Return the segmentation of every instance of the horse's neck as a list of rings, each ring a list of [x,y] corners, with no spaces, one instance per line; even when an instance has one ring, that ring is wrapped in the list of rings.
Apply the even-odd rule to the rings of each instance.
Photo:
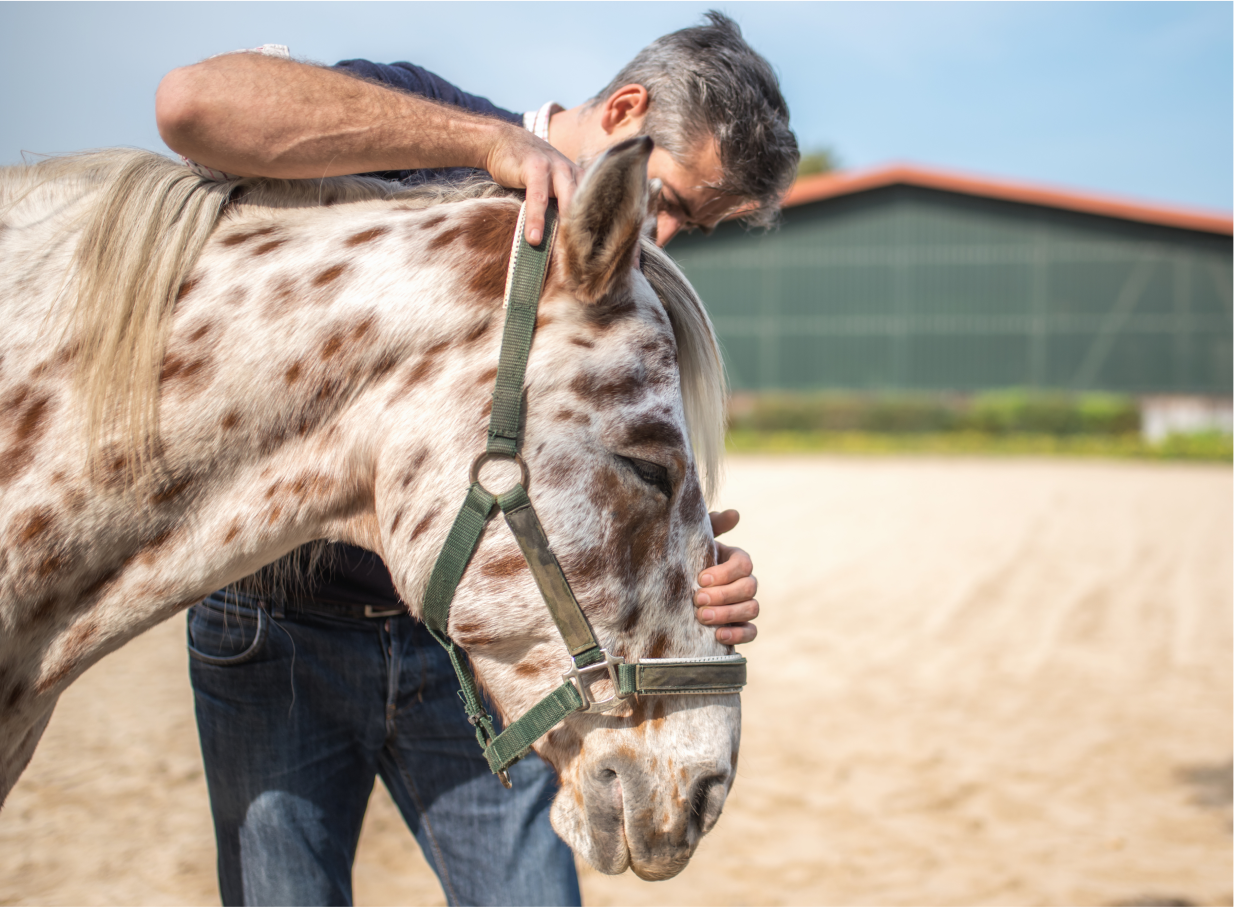
[[[12,531],[25,535],[0,579],[0,606],[17,610],[41,609],[42,664],[32,681],[46,689],[59,688],[100,656],[168,615],[312,538],[337,538],[382,552],[379,519],[424,534],[466,475],[466,460],[483,437],[488,362],[495,362],[500,330],[501,255],[449,255],[468,218],[492,216],[494,209],[405,211],[389,204],[325,211],[284,210],[237,218],[219,227],[176,305],[160,390],[160,459],[154,476],[136,490],[122,489],[125,458],[104,456],[103,479],[82,471],[78,431],[62,368],[53,393],[36,418],[50,425],[34,451],[39,482],[24,482],[0,501]],[[377,513],[377,487],[416,487],[415,504],[398,513]],[[414,558],[413,573],[427,572],[431,558]],[[85,542],[66,557],[65,540]],[[499,227],[513,218],[503,201]]]
[[[467,459],[484,432],[485,373],[495,358],[500,335],[500,255],[479,261],[450,252],[466,221],[499,211],[501,224],[516,217],[516,206],[502,200],[408,212],[391,203],[373,203],[341,209],[275,211],[225,224],[203,257],[191,288],[178,303],[164,374],[161,415],[164,442],[187,462],[198,461],[195,473],[216,476],[217,490],[196,509],[198,521],[215,523],[213,532],[245,552],[245,572],[309,538],[334,537],[383,553],[378,518],[393,520],[399,515],[376,513],[378,484],[422,485],[422,507],[435,507],[447,474],[465,482]],[[498,289],[478,302],[474,284],[482,271]],[[413,508],[401,516],[413,530],[418,522]]]

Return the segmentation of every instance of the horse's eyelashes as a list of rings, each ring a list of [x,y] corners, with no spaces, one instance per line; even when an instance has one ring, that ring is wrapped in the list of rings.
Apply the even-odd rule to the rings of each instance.
[[[671,498],[673,492],[672,485],[667,468],[657,463],[631,457],[619,456],[621,460],[630,466],[638,477],[646,484],[661,491],[667,498]]]

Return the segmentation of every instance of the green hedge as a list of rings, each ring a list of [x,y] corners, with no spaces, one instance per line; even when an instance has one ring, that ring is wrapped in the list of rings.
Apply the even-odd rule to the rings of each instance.
[[[1137,434],[1112,435],[992,434],[970,431],[899,433],[791,431],[736,431],[729,432],[726,445],[731,453],[800,454],[822,453],[859,455],[902,454],[996,456],[1050,456],[1161,460],[1182,460],[1232,463],[1234,459],[1234,442],[1228,434],[1212,433],[1172,436],[1157,444],[1150,444]]]
[[[964,397],[923,394],[886,395],[845,393],[748,395],[735,397],[730,407],[730,429],[737,432],[856,432],[890,434],[910,434],[952,432],[977,432],[990,435],[1039,434],[1058,436],[1083,435],[1124,435],[1140,431],[1140,411],[1135,398],[1108,394],[1066,394],[1007,390]]]

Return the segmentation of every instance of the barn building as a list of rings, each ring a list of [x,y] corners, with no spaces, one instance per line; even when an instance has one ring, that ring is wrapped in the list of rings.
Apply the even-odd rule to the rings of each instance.
[[[724,347],[731,383],[736,391],[849,389],[965,392],[1012,387],[1229,398],[1232,379],[1232,223],[1229,215],[1149,205],[907,166],[805,177],[790,191],[779,231],[758,234],[733,223],[721,224],[712,237],[679,236],[669,248],[708,305]]]

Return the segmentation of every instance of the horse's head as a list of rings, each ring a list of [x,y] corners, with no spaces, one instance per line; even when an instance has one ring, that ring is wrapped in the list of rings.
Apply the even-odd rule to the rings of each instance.
[[[722,435],[723,377],[716,343],[702,306],[666,256],[639,240],[647,199],[646,161],[651,140],[637,139],[616,147],[592,167],[561,223],[527,370],[523,452],[531,478],[527,490],[550,543],[602,646],[626,660],[729,655],[693,614],[692,597],[698,572],[714,563],[715,553],[696,450],[704,461],[705,480],[714,482]],[[574,712],[534,747],[558,772],[562,786],[552,811],[554,826],[573,848],[597,868],[613,874],[631,866],[644,879],[670,878],[684,867],[701,837],[714,825],[734,777],[741,713],[737,694],[632,696],[607,713]],[[519,717],[561,683],[571,659],[509,528],[498,518],[489,525],[454,596],[449,633],[467,651],[484,686],[506,722]],[[378,503],[382,542],[396,580],[407,595],[424,587],[399,555],[417,541],[438,549],[450,522],[443,517],[410,538],[388,527],[399,522],[379,512],[401,498],[392,481],[387,504]],[[504,462],[482,475],[486,486],[502,488]],[[488,409],[477,404],[473,422],[482,431]],[[467,466],[457,461],[451,481],[463,483]],[[457,484],[447,498],[452,512],[465,485]],[[598,698],[612,694],[605,679],[594,685]],[[423,563],[423,554],[408,553],[405,561]],[[470,452],[483,449],[478,436]]]

